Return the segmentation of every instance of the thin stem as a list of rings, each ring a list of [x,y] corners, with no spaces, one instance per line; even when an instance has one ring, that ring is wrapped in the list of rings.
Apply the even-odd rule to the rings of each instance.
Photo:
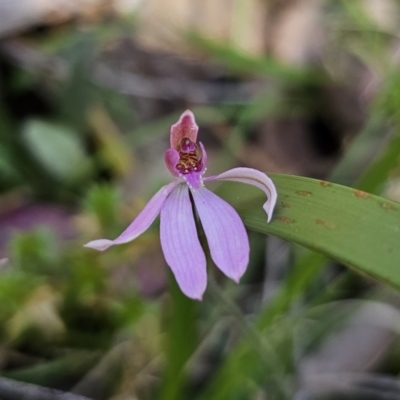
[[[255,344],[260,351],[263,361],[270,370],[277,373],[271,373],[271,377],[275,382],[280,392],[286,400],[291,398],[291,391],[287,388],[288,385],[283,376],[284,372],[281,367],[279,358],[272,346],[268,341],[262,339],[254,328],[248,322],[241,311],[233,301],[222,292],[212,273],[209,273],[209,280],[208,285],[210,292],[216,300],[228,310],[235,318],[239,327]]]

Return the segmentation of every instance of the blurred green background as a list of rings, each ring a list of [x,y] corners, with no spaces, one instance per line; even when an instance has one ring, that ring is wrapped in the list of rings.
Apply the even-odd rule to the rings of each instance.
[[[187,107],[194,112],[209,159],[209,175],[237,166],[327,180],[400,202],[400,5],[397,0],[248,0],[228,0],[70,1],[0,0],[0,399],[201,400],[340,399],[400,399],[399,292],[295,244],[250,230],[251,261],[239,286],[212,268],[205,298],[200,304],[183,297],[169,272],[161,252],[157,224],[133,242],[99,253],[82,246],[91,239],[117,237],[160,186],[172,180],[162,158],[169,144],[169,127]],[[217,189],[232,198],[247,188],[226,185]]]

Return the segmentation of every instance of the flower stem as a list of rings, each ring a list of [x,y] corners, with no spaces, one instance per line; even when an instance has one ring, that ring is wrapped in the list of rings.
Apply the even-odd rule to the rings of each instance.
[[[251,340],[262,358],[262,360],[265,365],[271,372],[271,378],[275,383],[277,389],[283,399],[291,399],[291,391],[288,387],[288,383],[284,376],[284,372],[281,367],[279,358],[271,344],[266,340],[261,337],[255,328],[251,326],[237,305],[227,296],[223,292],[217,283],[213,274],[209,272],[209,280],[208,284],[209,290],[215,300],[227,310],[235,319],[239,327]]]

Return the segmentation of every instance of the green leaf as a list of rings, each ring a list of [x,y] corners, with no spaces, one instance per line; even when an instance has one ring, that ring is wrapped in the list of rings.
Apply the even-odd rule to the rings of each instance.
[[[359,271],[400,288],[400,204],[351,188],[307,178],[286,175],[270,174],[276,185],[279,197],[272,221],[269,225],[262,207],[265,197],[260,192],[238,184],[234,189],[231,185],[227,193],[228,183],[221,190],[221,196],[235,206],[248,228],[267,234],[272,234],[333,258]]]
[[[197,46],[200,50],[204,50],[211,54],[218,61],[222,62],[236,72],[243,72],[247,74],[252,73],[263,75],[271,75],[276,79],[280,79],[294,83],[313,82],[323,81],[325,79],[316,71],[311,71],[305,68],[291,67],[277,61],[271,57],[256,57],[241,51],[241,50],[231,46],[228,46],[215,40],[204,37],[193,31],[187,33],[186,37],[189,42]]]
[[[98,362],[101,356],[100,352],[84,351],[77,351],[55,360],[45,362],[32,366],[13,370],[5,372],[4,376],[20,381],[47,386],[56,386],[67,380],[77,380]]]
[[[121,228],[118,223],[118,215],[119,193],[114,187],[103,184],[104,185],[97,185],[90,188],[87,194],[84,205],[86,210],[90,213],[95,214],[99,221],[105,236],[117,236]]]
[[[388,144],[375,160],[371,164],[357,183],[357,187],[367,191],[376,192],[382,189],[384,182],[388,179],[391,172],[397,170],[399,163],[400,141],[400,136],[399,132],[397,132],[391,139]]]
[[[186,377],[184,368],[186,363],[195,350],[197,337],[196,330],[196,313],[197,303],[183,294],[177,284],[172,274],[169,274],[171,301],[171,308],[167,319],[168,327],[168,334],[166,338],[166,368],[160,396],[161,400],[171,400],[187,398],[185,384]]]
[[[23,133],[24,138],[31,152],[42,165],[56,178],[69,181],[73,181],[87,175],[90,166],[84,152],[83,145],[79,139],[75,134],[65,127],[37,120],[31,120],[25,125]]]

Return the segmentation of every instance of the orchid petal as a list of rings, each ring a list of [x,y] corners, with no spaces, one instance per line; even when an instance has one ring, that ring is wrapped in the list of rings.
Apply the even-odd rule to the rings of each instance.
[[[162,187],[155,195],[154,195],[135,219],[121,235],[114,240],[102,239],[91,241],[83,246],[91,248],[101,251],[103,251],[111,246],[130,242],[146,231],[159,214],[167,198],[177,185],[177,181]]]
[[[160,234],[161,244],[166,261],[174,273],[177,282],[183,293],[190,298],[201,300],[207,284],[206,259],[198,238],[188,188],[186,184],[179,184],[167,199],[161,211],[160,220]]]
[[[246,231],[242,221],[233,207],[212,192],[205,188],[196,191],[192,191],[194,202],[207,238],[208,243],[212,259],[220,270],[227,276],[237,282],[241,278],[247,267],[249,259],[249,243]]]
[[[171,148],[166,151],[164,157],[166,165],[168,169],[172,174],[174,176],[179,176],[179,171],[175,168],[178,163],[180,158],[179,153],[177,150]]]
[[[270,178],[265,174],[257,170],[250,168],[235,168],[224,172],[218,175],[205,178],[204,177],[204,181],[222,180],[229,181],[236,181],[244,183],[253,185],[259,188],[265,192],[268,196],[268,200],[264,203],[263,207],[266,212],[268,216],[267,222],[270,222],[277,199],[277,192],[274,184]]]
[[[171,148],[176,149],[180,140],[184,137],[189,138],[194,144],[197,139],[198,125],[196,124],[194,114],[190,110],[186,110],[181,116],[177,123],[173,124],[170,131],[170,138]]]

